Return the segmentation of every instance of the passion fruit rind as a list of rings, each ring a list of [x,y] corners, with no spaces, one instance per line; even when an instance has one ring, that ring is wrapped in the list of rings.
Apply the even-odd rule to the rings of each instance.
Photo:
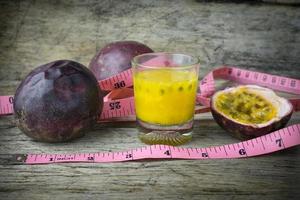
[[[90,70],[93,72],[97,80],[102,80],[118,74],[126,70],[131,68],[131,61],[135,56],[146,53],[152,53],[153,51],[151,48],[144,44],[136,41],[117,41],[108,44],[104,46],[101,50],[96,53],[92,59],[89,65]]]
[[[292,113],[292,112],[284,117],[279,121],[273,123],[267,126],[260,128],[256,128],[250,125],[242,125],[230,120],[219,113],[212,109],[211,108],[211,112],[215,120],[223,129],[227,131],[235,137],[242,140],[245,140],[261,136],[272,132],[282,128],[285,127],[291,117]]]
[[[242,140],[249,139],[260,136],[264,135],[277,130],[284,127],[288,122],[292,115],[293,109],[292,104],[288,100],[281,97],[277,96],[275,92],[267,88],[262,87],[254,85],[244,85],[225,89],[214,94],[211,101],[211,109],[212,115],[216,122],[224,129],[234,136]],[[267,101],[271,103],[277,110],[277,114],[272,119],[267,122],[255,124],[248,124],[234,119],[225,115],[221,110],[217,109],[216,103],[218,95],[225,93],[229,94],[236,91],[241,90],[246,90],[259,96],[263,98]]]
[[[100,91],[97,80],[88,68],[79,63],[68,60],[58,60],[53,62],[42,65],[30,72],[21,83],[17,89],[14,100],[14,114],[17,126],[28,136],[37,141],[48,142],[65,142],[83,136],[86,131],[96,122],[98,116],[102,109],[103,104],[103,100],[100,96]]]

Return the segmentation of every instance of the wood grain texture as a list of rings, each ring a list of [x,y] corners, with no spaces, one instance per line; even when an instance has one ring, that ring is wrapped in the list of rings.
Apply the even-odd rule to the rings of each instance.
[[[145,43],[157,51],[167,51],[188,53],[199,57],[202,63],[201,78],[210,70],[222,64],[234,65],[246,68],[300,79],[300,8],[295,6],[283,6],[259,3],[208,3],[189,0],[185,1],[146,1],[100,1],[94,0],[77,1],[73,0],[61,1],[29,1],[0,1],[0,95],[13,94],[15,89],[25,75],[38,65],[57,59],[72,59],[87,65],[95,52],[108,42],[119,40],[137,40]],[[233,160],[175,161],[145,161],[109,164],[58,164],[33,166],[17,165],[10,160],[16,153],[58,153],[81,152],[116,151],[143,146],[137,138],[135,123],[99,124],[84,137],[70,143],[52,144],[34,142],[20,132],[14,125],[12,116],[0,117],[0,199],[176,199],[300,199],[300,148],[297,147],[270,155],[246,159]],[[193,141],[185,146],[202,147],[238,142],[216,125],[210,114],[202,114],[196,120]],[[295,112],[289,124],[300,123],[300,114]]]

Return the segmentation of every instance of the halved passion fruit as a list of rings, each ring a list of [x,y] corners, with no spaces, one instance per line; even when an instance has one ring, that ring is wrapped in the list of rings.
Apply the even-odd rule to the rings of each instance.
[[[260,136],[282,128],[286,125],[292,114],[293,108],[291,103],[287,99],[277,96],[275,92],[267,88],[254,85],[241,85],[243,86],[232,87],[215,93],[212,98],[211,103],[211,111],[214,118],[219,125],[227,131],[240,139],[247,139]]]

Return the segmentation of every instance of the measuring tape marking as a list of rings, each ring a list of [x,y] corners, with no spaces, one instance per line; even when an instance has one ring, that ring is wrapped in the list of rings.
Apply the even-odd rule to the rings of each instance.
[[[256,84],[268,87],[277,90],[300,95],[300,80],[290,78],[286,77],[282,77],[259,72],[241,69],[234,67],[224,66],[214,70],[206,75],[199,84],[200,92],[197,96],[197,101],[203,105],[210,106],[210,99],[209,97],[213,95],[215,91],[215,83],[214,79],[220,78],[237,82],[241,84]],[[300,110],[300,103],[299,99],[292,100],[295,111]]]
[[[227,70],[228,74],[228,78],[234,81],[245,84],[258,84],[264,86],[269,87],[273,89],[290,93],[296,94],[300,94],[300,80],[275,75],[271,75],[266,73],[257,72],[241,69],[234,67],[229,67],[229,70]]]
[[[103,105],[103,110],[100,116],[99,120],[107,119],[117,117],[136,114],[133,106],[134,102],[134,97],[130,97],[128,98],[121,99],[115,100],[105,101]],[[116,112],[111,112],[111,111],[115,111]]]
[[[178,147],[163,145],[154,145],[118,152],[105,152],[91,153],[69,154],[27,154],[23,155],[22,159],[18,158],[16,159],[26,164],[40,164],[76,162],[83,162],[88,163],[92,162],[97,163],[116,162],[120,162],[145,159],[195,159],[199,160],[206,159],[224,159],[243,158],[256,156],[266,154],[295,146],[300,145],[300,124],[295,124],[264,136],[237,143],[202,148]]]
[[[125,87],[129,87],[133,85],[132,76],[132,69],[128,69],[118,74],[103,80],[99,81],[99,85],[102,90],[106,91],[110,91],[116,89],[122,88]]]
[[[8,95],[4,96],[0,96],[0,115],[5,115],[12,114],[13,112],[13,96],[11,95]]]

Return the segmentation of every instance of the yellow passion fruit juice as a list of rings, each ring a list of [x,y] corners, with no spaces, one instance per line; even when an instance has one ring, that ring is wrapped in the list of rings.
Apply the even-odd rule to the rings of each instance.
[[[152,69],[138,72],[134,76],[134,91],[136,112],[138,119],[144,122],[165,126],[182,124],[192,119],[193,119],[195,104],[197,85],[197,77],[196,72],[170,69],[150,70]]]

